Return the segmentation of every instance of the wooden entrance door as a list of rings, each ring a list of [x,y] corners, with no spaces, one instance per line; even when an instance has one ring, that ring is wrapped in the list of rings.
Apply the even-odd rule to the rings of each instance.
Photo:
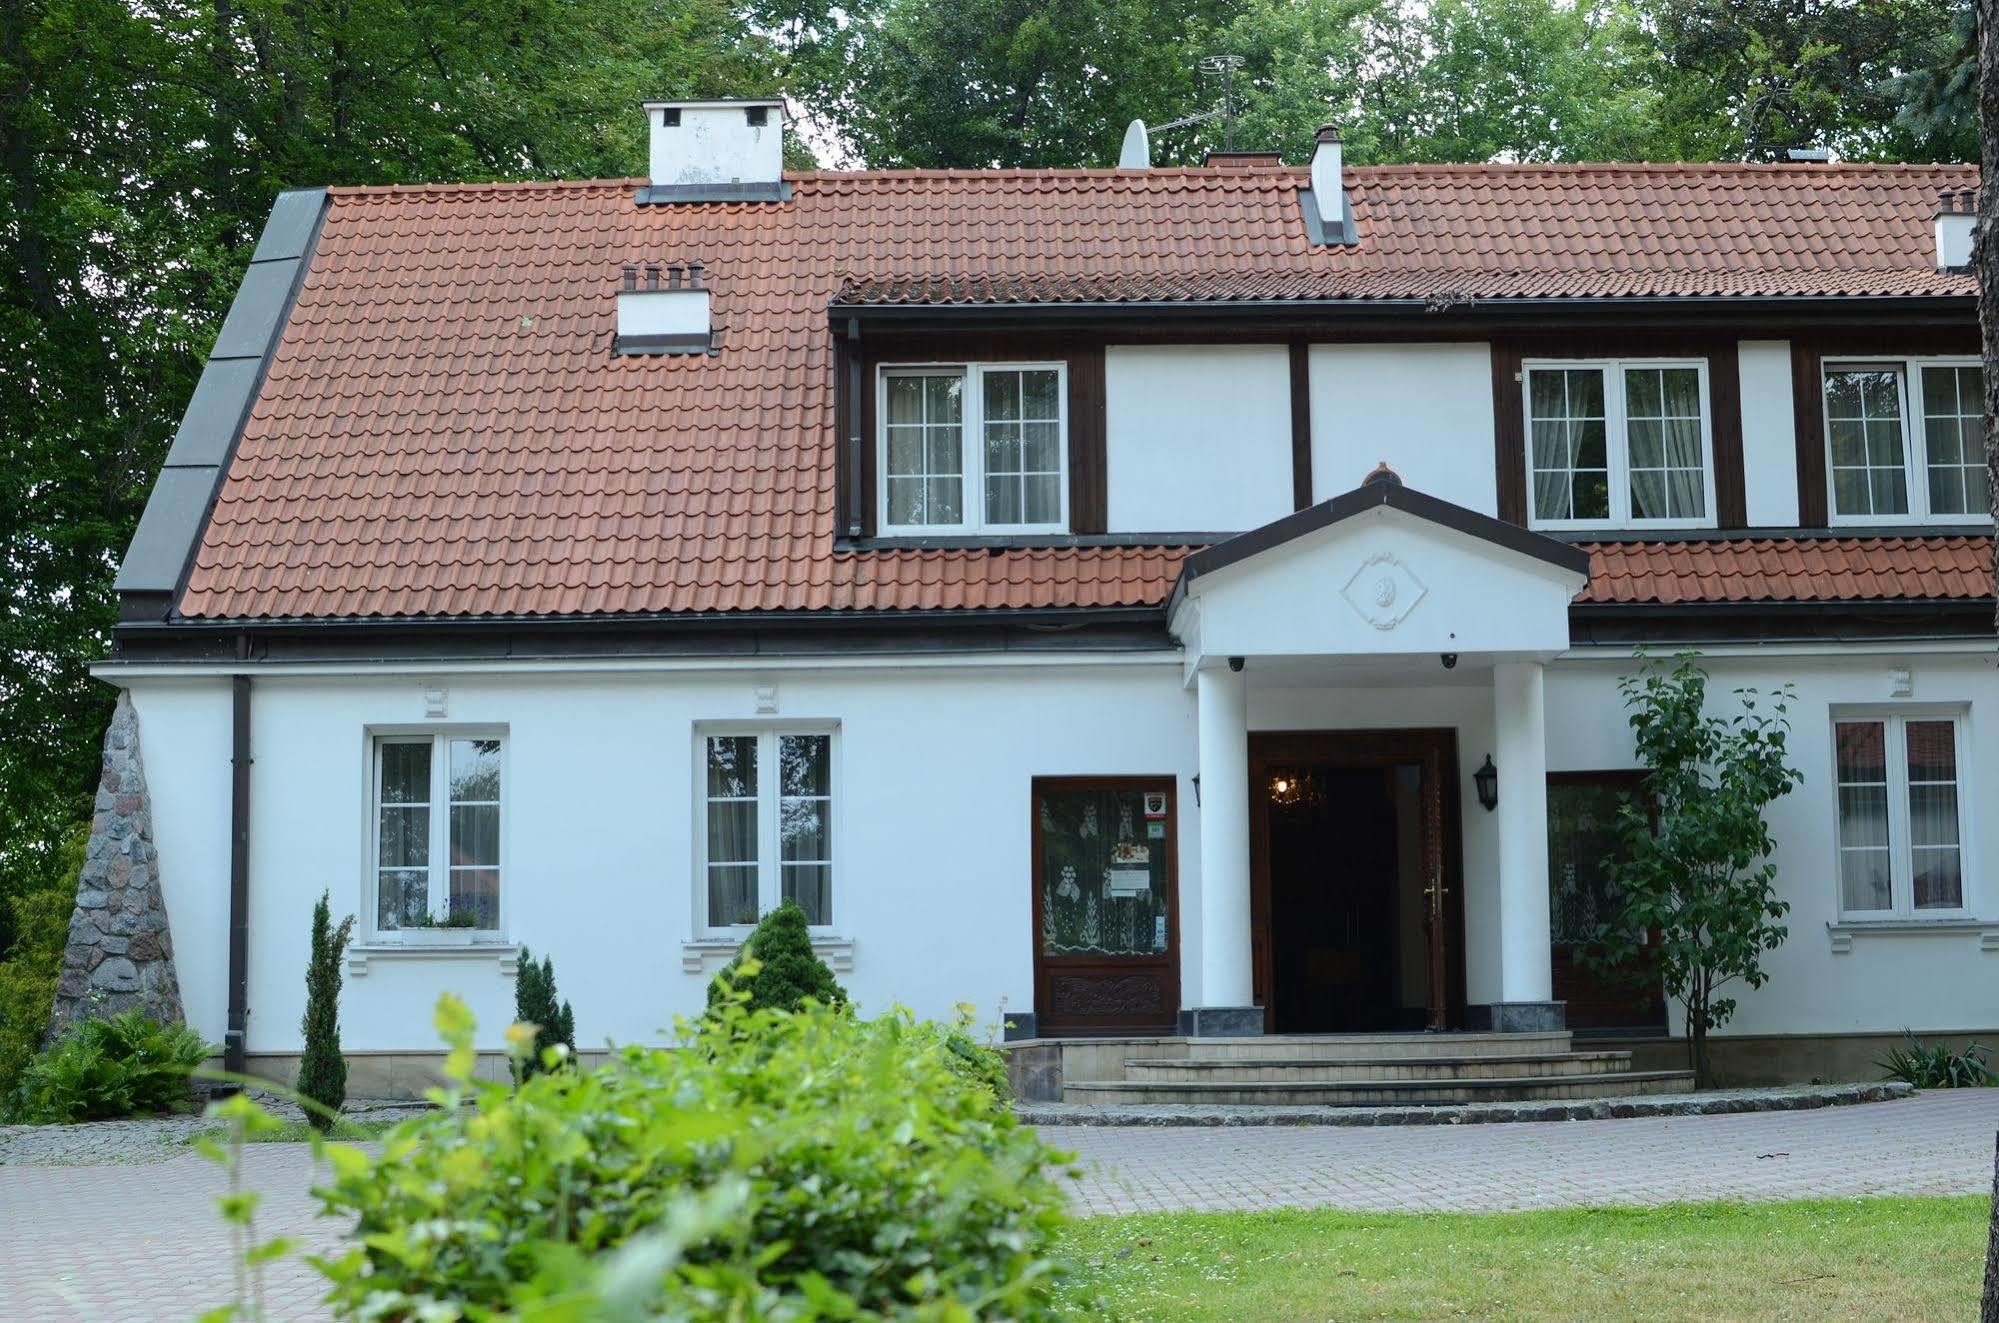
[[[1180,1001],[1177,889],[1177,801],[1172,777],[1036,778],[1032,793],[1033,908],[1037,1034],[1168,1034],[1176,1028]]]
[[[1350,794],[1361,809],[1320,816],[1324,862],[1332,884],[1360,897],[1384,857],[1393,857],[1378,835],[1396,831],[1393,812],[1384,814],[1377,805],[1394,800],[1398,781],[1415,797],[1417,871],[1422,887],[1422,949],[1424,953],[1422,1027],[1443,1031],[1463,1022],[1463,922],[1456,742],[1452,729],[1402,731],[1257,733],[1250,737],[1251,912],[1255,995],[1265,1012],[1266,1032],[1278,1032],[1286,987],[1298,998],[1299,979],[1278,977],[1278,947],[1273,930],[1273,842],[1281,855],[1297,845],[1284,837],[1296,824],[1283,824],[1273,833],[1273,811],[1292,812],[1284,804],[1297,790],[1279,784],[1308,769],[1318,782],[1307,794]],[[1395,942],[1393,923],[1380,906],[1349,904],[1344,922],[1364,928],[1380,923],[1385,931],[1342,934],[1318,955],[1325,963],[1354,965],[1333,975],[1353,997],[1378,996],[1382,971],[1367,962],[1367,943],[1372,936],[1379,949]],[[1374,1019],[1333,1017],[1326,1026],[1392,1028],[1392,1014]],[[1293,1006],[1282,1018],[1297,1022],[1301,1008]],[[1306,922],[1322,922],[1323,915],[1305,910]]]

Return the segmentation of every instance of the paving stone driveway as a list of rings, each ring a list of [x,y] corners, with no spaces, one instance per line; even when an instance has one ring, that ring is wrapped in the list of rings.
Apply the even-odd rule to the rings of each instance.
[[[1089,1212],[1331,1205],[1366,1210],[1485,1210],[1726,1198],[1980,1193],[1990,1186],[1999,1089],[1939,1093],[1904,1101],[1797,1112],[1557,1123],[1372,1129],[1281,1127],[1043,1129],[1050,1141],[1084,1155],[1087,1173],[1077,1200]],[[117,1166],[0,1166],[0,1320],[17,1323],[186,1319],[229,1298],[230,1267],[225,1237],[212,1209],[221,1173],[185,1149],[162,1148],[165,1159]],[[322,1249],[334,1244],[336,1228],[312,1218],[309,1150],[296,1145],[257,1145],[246,1151],[246,1178],[265,1195],[259,1234],[291,1233]],[[266,1306],[276,1319],[319,1318],[317,1277],[301,1265],[270,1274]]]

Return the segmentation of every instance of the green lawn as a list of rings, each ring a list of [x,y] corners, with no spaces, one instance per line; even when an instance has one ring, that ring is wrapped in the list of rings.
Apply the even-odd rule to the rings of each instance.
[[[1474,1215],[1289,1211],[1253,1214],[1172,1214],[1102,1217],[1078,1222],[1068,1248],[1086,1266],[1087,1284],[1120,1318],[1260,1323],[1265,1320],[1431,1319],[1975,1319],[1989,1202],[1981,1196],[1945,1199],[1882,1199]]]
[[[368,1142],[377,1139],[396,1124],[395,1120],[358,1120],[343,1118],[334,1133],[327,1138],[343,1142]],[[249,1143],[306,1143],[311,1139],[310,1126],[303,1119],[283,1122],[278,1128],[248,1136]],[[219,1126],[189,1136],[185,1142],[192,1144],[202,1137],[224,1142],[228,1136],[227,1126]]]

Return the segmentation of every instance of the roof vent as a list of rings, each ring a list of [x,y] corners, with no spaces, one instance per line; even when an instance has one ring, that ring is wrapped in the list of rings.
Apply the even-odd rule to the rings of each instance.
[[[1977,212],[1977,195],[1974,189],[1944,190],[1939,196],[1939,207],[1934,223],[1938,269],[1946,271],[1969,271],[1973,258],[1973,238]]]
[[[1326,126],[1318,130],[1310,165],[1310,185],[1301,195],[1308,238],[1312,243],[1323,245],[1335,244],[1351,246],[1358,241],[1344,183],[1342,139],[1336,127]]]
[[[705,286],[703,264],[626,263],[622,268],[622,282],[617,295],[617,327],[613,350],[619,355],[702,354],[714,352],[709,289]]]
[[[782,98],[692,101],[653,101],[643,103],[650,127],[650,184],[637,191],[640,204],[739,201],[781,201],[791,194],[782,178],[784,105]]]

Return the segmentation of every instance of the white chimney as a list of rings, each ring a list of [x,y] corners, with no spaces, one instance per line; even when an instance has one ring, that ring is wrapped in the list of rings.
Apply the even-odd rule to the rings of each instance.
[[[1938,269],[1948,271],[1970,270],[1973,258],[1973,236],[1977,210],[1976,189],[1944,190],[1939,196],[1939,207],[1934,223]]]
[[[630,263],[622,267],[622,283],[617,295],[617,328],[613,348],[619,355],[642,355],[710,353],[713,349],[710,292],[704,283],[704,269],[701,263],[674,264]]]
[[[748,201],[779,200],[785,195],[782,177],[784,104],[781,98],[766,99],[644,102],[650,129],[650,189],[641,190],[640,202]]]
[[[1329,125],[1318,129],[1310,164],[1311,185],[1315,198],[1320,200],[1322,216],[1332,217],[1338,215],[1338,208],[1327,203],[1342,197],[1344,193],[1342,140],[1337,129]]]

